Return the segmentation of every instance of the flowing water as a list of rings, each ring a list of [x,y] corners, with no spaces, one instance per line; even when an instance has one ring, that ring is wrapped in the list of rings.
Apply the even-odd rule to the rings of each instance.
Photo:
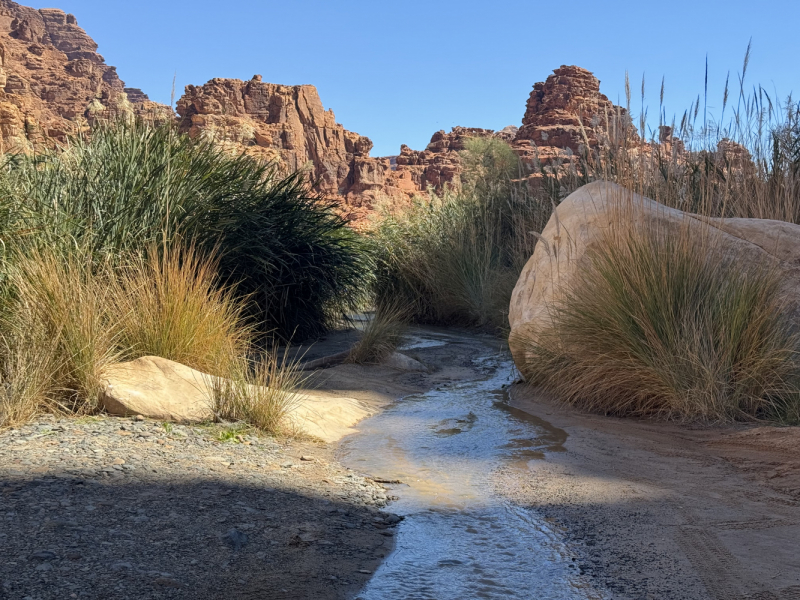
[[[578,598],[601,598],[578,573],[568,547],[561,541],[557,530],[535,512],[517,506],[493,494],[491,474],[503,465],[526,470],[529,460],[546,459],[547,453],[561,451],[568,434],[541,420],[506,405],[503,392],[514,376],[511,359],[488,347],[478,363],[485,376],[475,381],[459,382],[401,400],[381,414],[359,424],[360,433],[344,442],[342,459],[349,467],[383,480],[403,482],[392,486],[392,493],[399,497],[390,510],[405,517],[398,527],[395,550],[373,576],[358,598],[364,600],[407,599],[456,600],[475,598],[573,599]],[[408,341],[406,348],[421,348],[450,343],[481,343],[474,340],[447,336],[418,334]]]

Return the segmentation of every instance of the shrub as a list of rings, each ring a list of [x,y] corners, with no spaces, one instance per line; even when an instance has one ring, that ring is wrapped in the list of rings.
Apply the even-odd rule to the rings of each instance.
[[[607,235],[602,244],[588,254],[587,263],[552,310],[552,324],[533,339],[524,340],[527,358],[521,369],[530,383],[539,386],[566,402],[605,414],[709,419],[794,418],[800,405],[800,338],[789,320],[779,274],[769,269],[750,268],[719,251],[710,232],[704,239],[646,228]]]
[[[465,180],[460,191],[446,191],[441,195],[431,194],[430,199],[417,198],[409,210],[399,215],[387,215],[377,228],[374,237],[377,266],[375,287],[377,308],[398,302],[409,307],[409,317],[417,322],[503,327],[512,289],[524,264],[532,252],[536,239],[532,233],[541,231],[551,211],[550,203],[545,204],[530,194],[526,186],[510,179],[512,171],[519,169],[519,161],[509,146],[500,140],[477,139],[467,141],[465,153]]]
[[[252,321],[285,337],[316,335],[360,302],[369,265],[361,240],[335,212],[336,204],[312,192],[302,171],[285,176],[247,156],[229,156],[208,141],[192,140],[169,126],[156,127],[122,122],[96,129],[89,140],[75,138],[64,152],[32,157],[18,157],[8,162],[0,182],[4,240],[10,247],[24,238],[27,244],[51,248],[89,248],[95,262],[115,259],[128,251],[143,253],[147,248],[189,239],[206,255],[217,249],[219,274],[241,296],[253,300],[249,305]]]

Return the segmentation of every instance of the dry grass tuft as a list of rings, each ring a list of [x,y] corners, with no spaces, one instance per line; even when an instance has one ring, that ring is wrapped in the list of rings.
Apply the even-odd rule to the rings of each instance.
[[[119,330],[118,343],[130,359],[148,355],[160,356],[186,365],[203,372],[225,377],[248,346],[251,331],[244,321],[245,304],[219,285],[215,260],[200,256],[192,246],[185,249],[177,249],[151,247],[145,258],[137,257],[128,265],[117,271],[112,299],[114,319]]]
[[[382,362],[392,354],[402,342],[409,316],[409,310],[397,304],[388,304],[378,308],[365,327],[361,338],[351,351],[346,362],[362,364],[378,364]]]
[[[120,356],[117,341],[117,330],[106,321],[106,309],[110,301],[108,286],[109,271],[102,266],[96,274],[91,264],[80,252],[64,255],[53,251],[28,249],[26,253],[16,257],[9,274],[9,283],[12,287],[14,298],[3,319],[3,377],[6,383],[7,396],[2,421],[12,422],[43,409],[82,413],[94,410],[104,368]]]
[[[283,353],[273,350],[262,354],[256,359],[240,359],[230,373],[228,378],[216,379],[214,387],[215,410],[219,418],[229,421],[242,421],[264,431],[277,434],[293,434],[291,424],[287,418],[292,409],[303,399],[297,391],[307,376],[300,371],[298,362],[289,358],[288,347]]]
[[[602,245],[588,254],[588,260],[552,311],[552,324],[534,340],[525,340],[528,359],[522,369],[527,380],[568,403],[605,414],[710,420],[766,418],[795,419],[800,401],[800,337],[791,322],[779,272],[766,268],[752,268],[721,252],[711,232],[698,237],[696,228],[671,233],[645,226],[606,235]]]

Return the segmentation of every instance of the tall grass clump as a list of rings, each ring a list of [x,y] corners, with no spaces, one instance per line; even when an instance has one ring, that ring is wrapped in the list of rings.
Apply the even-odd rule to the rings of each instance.
[[[214,375],[226,376],[239,358],[247,353],[253,328],[245,322],[246,303],[232,294],[230,289],[220,285],[215,259],[202,257],[194,247],[150,247],[145,256],[134,255],[128,263],[117,268],[113,279],[108,318],[118,330],[117,343],[126,358],[154,355],[181,363],[200,371]]]
[[[293,392],[299,381],[296,365],[279,357],[277,351],[256,346],[253,326],[245,320],[246,302],[220,283],[215,260],[191,246],[151,247],[142,255],[130,252],[101,263],[92,260],[92,251],[26,248],[8,259],[8,296],[0,321],[0,427],[22,423],[43,412],[78,414],[96,412],[99,394],[105,385],[105,369],[114,363],[152,354],[179,362],[212,376],[221,391],[214,397],[220,419],[246,420],[250,425],[273,433],[285,431],[284,419],[296,398]]]
[[[61,152],[31,157],[17,157],[7,162],[0,178],[0,198],[7,218],[3,219],[4,241],[8,247],[24,239],[26,244],[42,248],[87,248],[95,264],[133,252],[142,254],[151,246],[173,245],[177,240],[191,240],[203,253],[217,252],[219,274],[224,285],[234,285],[237,295],[251,299],[248,308],[251,321],[286,338],[311,336],[321,332],[360,302],[369,263],[360,238],[336,212],[336,204],[313,192],[303,172],[286,175],[247,156],[229,156],[209,141],[193,140],[167,125],[154,127],[139,123],[120,122],[97,127],[90,139],[76,138]]]
[[[408,309],[398,304],[382,304],[367,322],[361,337],[351,350],[346,361],[359,364],[379,364],[389,357],[398,347],[402,343],[408,320]]]
[[[106,266],[94,267],[81,253],[63,254],[57,250],[28,249],[14,258],[8,273],[8,284],[12,287],[14,298],[2,315],[2,363],[3,379],[6,384],[6,410],[0,420],[11,422],[18,421],[23,414],[31,415],[42,409],[81,413],[94,410],[102,382],[103,369],[120,357],[116,330],[106,317],[106,310],[111,296],[108,285],[109,273]]]
[[[474,138],[467,141],[463,157],[465,167],[462,186],[457,190],[447,190],[440,194],[430,193],[429,198],[417,198],[411,208],[403,213],[386,216],[374,233],[377,263],[375,289],[377,309],[397,303],[409,307],[409,319],[425,323],[456,324],[495,328],[502,328],[512,289],[523,266],[532,252],[536,238],[530,232],[540,232],[551,212],[551,203],[544,204],[528,193],[526,185],[513,179],[520,171],[519,159],[505,142],[495,139]]]
[[[767,267],[746,264],[720,250],[712,233],[698,234],[696,227],[675,233],[652,225],[606,235],[587,255],[584,267],[578,271],[562,297],[551,309],[552,323],[532,339],[523,340],[527,359],[521,368],[527,380],[568,403],[605,414],[717,420],[760,418],[793,419],[800,405],[800,337],[790,319],[780,273]]]

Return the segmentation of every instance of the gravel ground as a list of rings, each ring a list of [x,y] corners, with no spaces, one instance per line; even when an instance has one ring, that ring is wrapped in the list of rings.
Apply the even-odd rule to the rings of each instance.
[[[393,546],[392,531],[399,518],[379,510],[389,499],[383,486],[347,470],[332,460],[332,449],[320,443],[279,440],[245,434],[220,442],[220,428],[167,425],[145,420],[113,418],[57,419],[50,417],[0,435],[0,598],[31,600],[75,598],[266,598],[352,598]]]

